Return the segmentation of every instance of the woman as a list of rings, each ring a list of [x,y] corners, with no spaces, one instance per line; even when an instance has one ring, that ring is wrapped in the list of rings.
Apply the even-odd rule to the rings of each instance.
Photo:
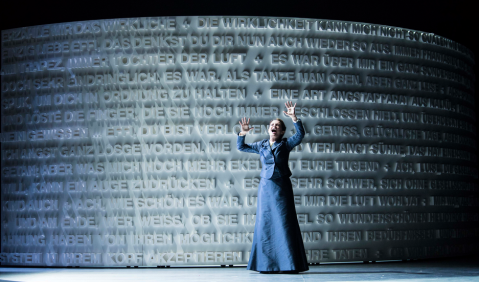
[[[245,145],[245,135],[254,128],[249,128],[249,119],[244,118],[239,122],[242,129],[238,136],[237,147],[240,151],[259,154],[262,164],[261,179],[258,189],[256,219],[252,249],[247,269],[258,271],[262,273],[296,273],[309,270],[295,209],[291,182],[289,178],[292,174],[288,166],[289,153],[296,146],[300,144],[305,134],[301,121],[295,116],[295,109],[296,105],[291,102],[286,102],[287,112],[283,112],[292,119],[297,133],[289,138],[282,138],[286,130],[284,122],[280,119],[271,120],[268,131],[271,138]]]

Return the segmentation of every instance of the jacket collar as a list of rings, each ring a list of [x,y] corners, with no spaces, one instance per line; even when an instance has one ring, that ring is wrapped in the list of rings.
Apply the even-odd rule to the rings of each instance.
[[[272,148],[269,143],[269,139],[265,139],[263,142],[262,147],[271,151],[280,146],[283,144],[285,139],[283,138],[281,141],[273,143]]]

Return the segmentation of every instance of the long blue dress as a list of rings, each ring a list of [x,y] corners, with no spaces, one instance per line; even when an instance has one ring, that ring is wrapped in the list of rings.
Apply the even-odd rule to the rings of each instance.
[[[296,129],[296,134],[289,138],[276,142],[270,147],[268,139],[249,144],[244,144],[245,136],[238,136],[237,146],[240,151],[260,154],[262,165],[261,178],[258,190],[256,220],[252,248],[247,269],[258,271],[305,271],[309,269],[295,209],[292,185],[290,180],[291,172],[288,166],[289,152],[300,143],[304,136],[304,130],[301,121],[294,123]]]

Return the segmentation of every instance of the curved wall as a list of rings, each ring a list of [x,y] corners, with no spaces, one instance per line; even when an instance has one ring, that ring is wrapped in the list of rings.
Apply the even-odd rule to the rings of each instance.
[[[281,116],[288,126],[286,137],[291,136],[292,122],[282,114],[286,100],[297,103],[297,115],[303,121],[307,134],[301,145],[289,155],[296,207],[309,262],[362,261],[428,258],[469,254],[477,251],[478,227],[477,170],[473,54],[464,46],[435,34],[383,25],[311,19],[234,17],[173,17],[100,20],[38,26],[2,31],[1,236],[1,265],[102,266],[229,265],[247,263],[255,220],[257,188],[261,166],[257,155],[237,152],[236,141],[240,117],[249,116],[255,129],[247,138],[248,143],[266,138],[268,121]]]

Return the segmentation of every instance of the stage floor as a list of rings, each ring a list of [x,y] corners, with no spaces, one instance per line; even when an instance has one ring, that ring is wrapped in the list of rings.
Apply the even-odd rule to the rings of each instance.
[[[343,263],[312,265],[309,271],[295,275],[288,275],[278,274],[270,275],[249,271],[243,266],[225,267],[165,268],[110,268],[106,269],[82,268],[34,268],[0,267],[0,281],[38,281],[53,282],[60,281],[64,282],[127,281],[143,282],[158,281],[167,281],[184,282],[203,281],[207,282],[214,281],[241,282],[246,281],[272,281],[276,282],[285,281],[390,281],[452,281],[456,282],[479,281],[479,258],[462,258],[410,261],[404,262],[382,262],[365,264],[359,263]]]

